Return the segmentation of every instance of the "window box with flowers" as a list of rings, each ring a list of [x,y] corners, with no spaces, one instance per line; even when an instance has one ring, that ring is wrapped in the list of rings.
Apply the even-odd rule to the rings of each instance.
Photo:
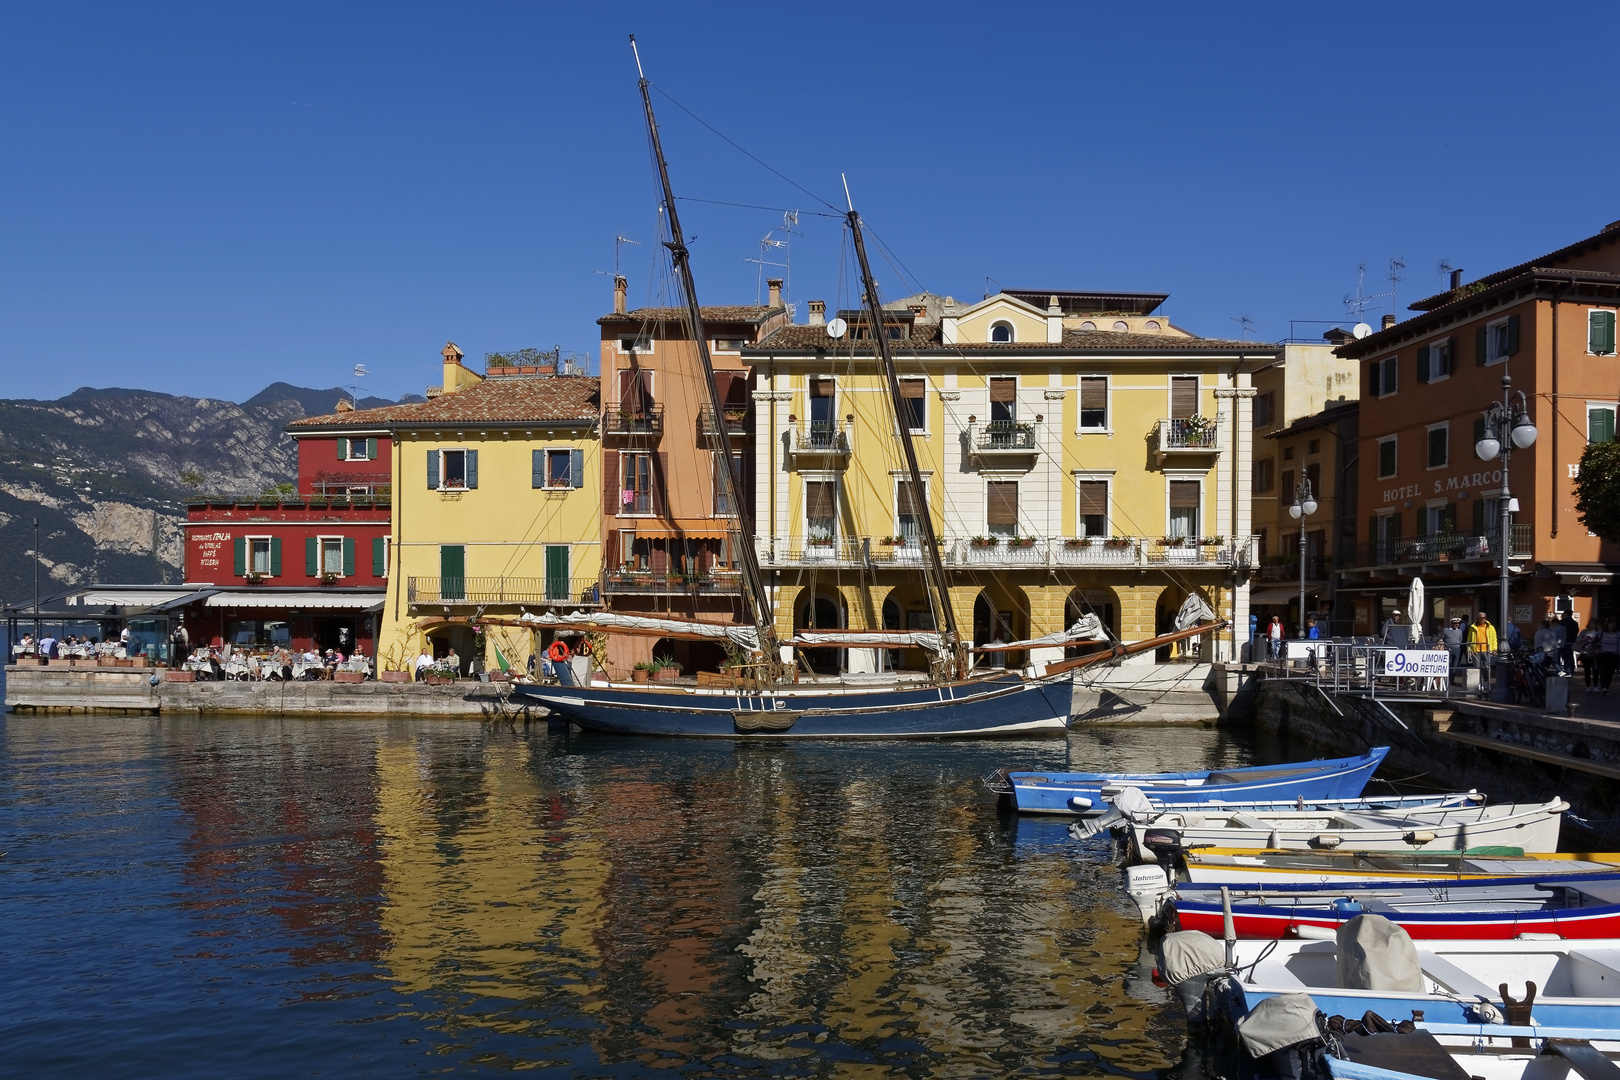
[[[339,579],[339,575],[336,571],[328,570],[320,572],[319,579],[320,584],[324,586],[331,586],[337,584]]]
[[[1064,540],[1064,547],[1070,549],[1081,549],[1091,547],[1094,540],[1090,537],[1071,537]]]
[[[979,548],[992,548],[997,546],[1000,542],[1000,538],[995,536],[976,536],[971,538],[969,542],[972,547]]]
[[[1028,536],[1022,536],[1009,538],[1007,542],[1010,548],[1032,548],[1036,542],[1036,538]]]

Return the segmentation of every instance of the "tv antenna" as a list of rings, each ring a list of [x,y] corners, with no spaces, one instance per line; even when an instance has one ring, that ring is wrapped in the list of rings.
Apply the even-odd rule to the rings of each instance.
[[[1240,331],[1243,340],[1247,340],[1255,325],[1254,321],[1251,317],[1244,315],[1245,316],[1231,317],[1232,321],[1240,323]]]
[[[783,297],[790,322],[794,313],[794,305],[787,302],[790,285],[791,263],[790,237],[804,235],[795,228],[799,221],[799,212],[795,210],[784,211],[782,225],[769,231],[760,241],[760,253],[758,258],[744,258],[744,263],[753,263],[758,266],[756,288],[756,303],[763,303],[764,272],[767,266],[778,267],[783,270]],[[782,251],[782,262],[773,261],[768,256],[775,250]]]
[[[355,364],[353,370],[353,380],[350,387],[351,393],[351,404],[358,410],[358,396],[359,380],[371,374],[364,364]]]
[[[988,299],[992,296],[1000,292],[1000,284],[998,280],[987,275],[985,278],[985,286],[984,299]],[[991,288],[994,284],[994,289]]]
[[[1362,263],[1358,265],[1358,282],[1355,294],[1347,294],[1343,302],[1348,312],[1352,314],[1357,322],[1364,322],[1366,310],[1380,300],[1393,297],[1393,293],[1364,294],[1364,279],[1368,264]]]
[[[1407,267],[1403,257],[1397,256],[1390,259],[1389,271],[1386,277],[1391,286],[1389,294],[1392,313],[1398,314],[1397,307],[1398,307],[1397,296],[1399,283],[1404,280],[1404,276],[1401,272]]]

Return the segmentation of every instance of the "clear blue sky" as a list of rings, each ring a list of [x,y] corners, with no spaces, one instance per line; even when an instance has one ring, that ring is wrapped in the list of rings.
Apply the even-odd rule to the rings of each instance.
[[[1607,31],[1614,8],[1491,4],[1046,5],[780,4],[741,4],[21,4],[0,8],[7,61],[0,73],[0,397],[55,397],[81,386],[133,386],[240,400],[277,378],[315,387],[346,383],[355,362],[370,366],[369,392],[396,395],[434,382],[438,348],[452,338],[471,356],[528,346],[596,352],[596,318],[609,307],[615,234],[641,241],[623,255],[634,303],[658,296],[649,272],[656,203],[626,33],[635,32],[656,86],[813,191],[839,203],[844,171],[866,220],[928,289],[976,300],[989,277],[1006,287],[1168,291],[1170,317],[1198,334],[1238,337],[1237,315],[1254,319],[1256,339],[1286,336],[1290,319],[1337,319],[1365,261],[1370,293],[1384,292],[1389,258],[1406,258],[1400,305],[1438,290],[1441,258],[1476,276],[1563,246],[1620,217]],[[678,194],[770,206],[825,210],[656,98]],[[691,203],[681,209],[705,303],[751,302],[760,240],[781,215]],[[806,216],[793,243],[792,298],[848,302],[838,221]],[[891,298],[906,285],[880,264],[880,285]]]

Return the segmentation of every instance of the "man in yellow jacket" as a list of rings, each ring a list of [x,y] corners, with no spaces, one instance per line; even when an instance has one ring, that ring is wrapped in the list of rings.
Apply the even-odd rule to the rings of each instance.
[[[1466,643],[1470,664],[1488,669],[1491,657],[1498,649],[1498,639],[1496,630],[1482,610],[1476,614],[1474,623],[1468,629]]]

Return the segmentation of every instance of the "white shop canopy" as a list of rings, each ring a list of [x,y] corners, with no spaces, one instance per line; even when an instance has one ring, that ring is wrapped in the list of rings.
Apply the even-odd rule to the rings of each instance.
[[[299,609],[374,612],[381,611],[384,601],[381,591],[353,592],[335,592],[327,589],[274,591],[256,588],[239,590],[221,590],[208,595],[204,601],[204,606],[210,608],[253,609]]]

